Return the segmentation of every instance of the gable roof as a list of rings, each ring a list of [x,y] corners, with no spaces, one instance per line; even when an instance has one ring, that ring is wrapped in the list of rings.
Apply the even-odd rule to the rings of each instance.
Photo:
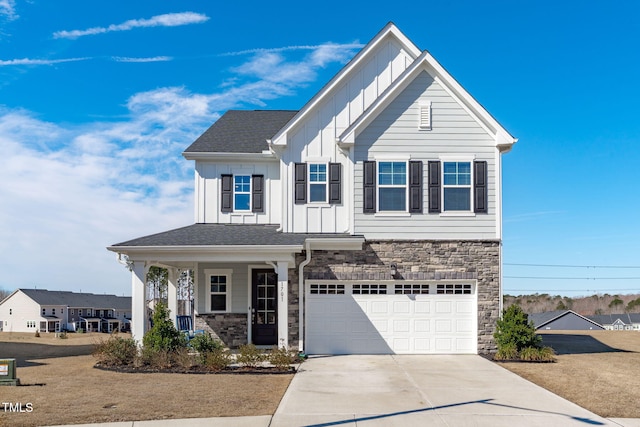
[[[281,129],[270,140],[270,144],[279,145],[286,145],[286,134],[308,116],[315,107],[322,104],[331,94],[334,89],[340,85],[347,76],[363,62],[367,59],[369,53],[376,49],[391,37],[400,43],[404,51],[414,59],[420,55],[420,51],[414,43],[410,40],[397,28],[393,22],[390,22],[345,65],[314,97],[310,99],[296,115]]]
[[[125,309],[131,310],[131,297],[124,297],[113,295],[104,295],[88,293],[78,293],[67,291],[51,291],[43,289],[21,289],[16,290],[22,292],[37,303],[41,305],[60,305],[72,307],[79,307]]]
[[[575,316],[590,323],[591,323],[600,328],[603,328],[601,324],[593,320],[588,317],[583,316],[571,310],[558,310],[556,311],[530,314],[528,317],[529,321],[533,321],[535,329],[539,329],[546,325],[566,316]]]
[[[229,110],[187,148],[183,154],[200,153],[222,152],[227,153],[260,153],[269,149],[267,141],[290,120],[298,112],[287,110]]]
[[[450,94],[487,132],[494,137],[497,147],[503,152],[508,151],[517,140],[504,129],[492,115],[446,71],[438,61],[428,52],[424,51],[373,103],[370,107],[365,110],[338,138],[338,143],[345,146],[353,145],[357,134],[366,127],[421,73],[425,71],[441,84],[442,88]]]

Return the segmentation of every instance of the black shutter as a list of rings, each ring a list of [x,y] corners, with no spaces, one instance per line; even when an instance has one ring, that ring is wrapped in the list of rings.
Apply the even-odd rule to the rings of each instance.
[[[329,163],[329,204],[341,204],[341,163]]]
[[[423,210],[422,203],[423,196],[422,183],[423,165],[422,161],[409,161],[409,213],[422,213]]]
[[[294,168],[294,190],[295,204],[305,204],[307,200],[306,192],[307,186],[307,167],[306,163],[295,163]]]
[[[376,161],[363,161],[363,213],[376,213]]]
[[[428,161],[428,192],[429,202],[428,213],[441,213],[441,173],[440,171],[441,165],[439,161]]]
[[[221,212],[233,212],[233,175],[221,175]]]
[[[264,175],[252,175],[252,212],[264,212]]]
[[[479,213],[488,213],[487,171],[487,161],[474,161],[474,212]]]

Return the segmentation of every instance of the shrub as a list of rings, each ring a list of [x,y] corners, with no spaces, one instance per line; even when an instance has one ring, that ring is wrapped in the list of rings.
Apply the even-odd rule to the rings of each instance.
[[[108,340],[103,341],[97,344],[94,348],[93,355],[97,358],[99,363],[108,366],[125,366],[134,364],[138,353],[138,349],[135,340],[131,338],[123,338],[111,336]]]
[[[165,305],[161,302],[156,304],[152,319],[153,319],[153,325],[143,338],[143,344],[145,348],[150,348],[156,350],[161,350],[172,351],[186,346],[186,339],[175,327],[173,323],[169,318],[169,311]]]
[[[208,333],[197,335],[189,341],[189,346],[199,353],[205,353],[220,349],[224,347],[220,342],[216,340]]]
[[[230,366],[232,362],[231,356],[227,350],[222,348],[218,348],[214,350],[204,353],[203,358],[203,363],[206,368],[212,371],[220,371]]]
[[[520,358],[522,361],[533,362],[551,362],[555,361],[554,352],[552,348],[548,347],[527,347],[522,349],[520,353]]]
[[[267,354],[267,359],[271,365],[279,369],[283,370],[287,370],[291,364],[301,362],[297,350],[293,349],[287,349],[283,347],[279,348],[275,347]]]
[[[241,365],[250,368],[255,368],[259,366],[266,358],[264,352],[256,347],[254,344],[247,344],[239,347],[239,353],[237,354],[236,361]]]
[[[197,356],[193,354],[190,354],[189,350],[185,347],[174,350],[171,354],[171,358],[174,365],[183,369],[188,370],[197,364]]]
[[[505,361],[512,360],[518,360],[519,356],[517,348],[514,343],[509,343],[500,347],[494,357],[495,360]]]
[[[83,332],[84,334],[84,329],[82,328],[78,328],[76,331],[76,333],[82,334]]]
[[[505,346],[514,345],[518,352],[527,347],[533,347],[537,348],[541,346],[541,338],[535,332],[535,328],[532,322],[528,321],[528,315],[517,305],[511,305],[508,309],[504,310],[502,318],[497,321],[497,328],[494,336],[499,350]]]
[[[171,368],[174,364],[173,359],[174,350],[163,349],[150,346],[146,346],[142,348],[141,355],[141,360],[142,364],[146,365],[154,369],[158,369],[158,370]]]

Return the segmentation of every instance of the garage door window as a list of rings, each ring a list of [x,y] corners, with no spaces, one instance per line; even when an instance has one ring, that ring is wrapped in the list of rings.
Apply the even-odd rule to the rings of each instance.
[[[352,290],[352,294],[363,294],[361,295],[370,294],[387,294],[387,285],[375,284],[354,284]]]
[[[436,293],[439,294],[472,294],[471,284],[437,284]]]
[[[310,284],[310,294],[345,294],[345,285],[341,284]]]
[[[395,284],[395,294],[429,294],[430,288],[429,284]]]

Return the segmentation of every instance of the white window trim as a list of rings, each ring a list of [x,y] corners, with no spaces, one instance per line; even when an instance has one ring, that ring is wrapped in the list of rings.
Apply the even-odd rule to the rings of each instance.
[[[328,178],[329,171],[328,162],[316,161],[308,161],[307,164],[307,185],[308,203],[313,204],[328,204],[328,188],[329,176]],[[311,165],[325,165],[325,182],[317,181],[311,181]],[[325,199],[317,201],[311,201],[311,184],[317,185],[324,184],[325,190]]]
[[[441,217],[475,217],[476,215],[474,211],[474,197],[473,193],[474,189],[474,166],[475,156],[471,155],[469,156],[440,156],[439,159],[441,163],[441,180],[442,184],[441,199],[442,212],[438,215]],[[445,211],[444,208],[445,195],[444,172],[444,162],[466,162],[470,164],[470,211]],[[456,188],[463,188],[461,187],[453,187]],[[450,188],[452,186],[446,186]]]
[[[206,312],[211,313],[229,313],[232,311],[231,307],[232,297],[231,299],[232,289],[232,279],[233,269],[205,269],[204,271],[206,287],[206,293],[205,308]],[[211,304],[210,277],[213,276],[226,276],[226,284],[227,288],[226,295],[226,310],[222,311],[213,311],[211,308]]]
[[[409,209],[409,158],[404,156],[399,158],[376,158],[376,211],[375,216],[404,216],[402,217],[410,216]],[[380,164],[384,162],[385,163],[389,162],[398,163],[405,162],[405,182],[404,186],[405,190],[405,209],[393,211],[388,210],[382,211],[380,209],[380,188],[400,188],[400,185],[383,185],[379,183]]]
[[[243,213],[252,212],[252,194],[253,188],[252,175],[244,173],[232,174],[233,186],[233,190],[232,194],[233,200],[233,212],[238,212]],[[236,183],[235,181],[236,177],[249,177],[249,192],[242,192],[236,193],[236,189],[235,187]],[[237,209],[236,204],[236,194],[249,194],[249,205],[248,209]]]

